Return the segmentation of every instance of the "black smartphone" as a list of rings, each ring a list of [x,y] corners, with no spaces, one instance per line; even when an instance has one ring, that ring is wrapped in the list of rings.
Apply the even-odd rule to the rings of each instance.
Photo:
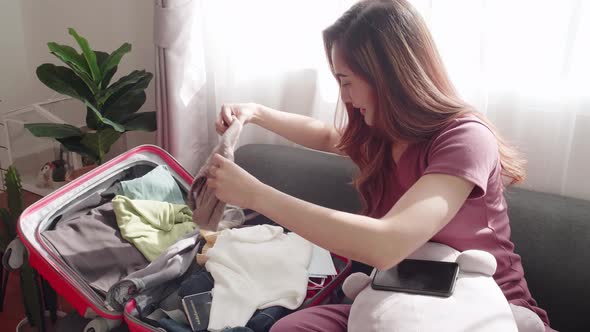
[[[390,269],[383,271],[377,271],[374,275],[371,285],[373,289],[377,290],[394,291],[437,296],[444,297],[449,297],[453,292],[455,283],[459,270],[458,264],[454,262],[446,262],[423,260],[405,259],[397,265]]]

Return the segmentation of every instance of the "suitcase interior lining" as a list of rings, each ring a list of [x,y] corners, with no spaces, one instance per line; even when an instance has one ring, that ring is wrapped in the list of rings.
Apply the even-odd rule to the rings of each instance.
[[[143,176],[153,169],[158,165],[150,161],[140,161],[140,162],[125,169],[117,174],[111,175],[111,177],[97,185],[95,187],[73,201],[65,205],[61,208],[55,211],[53,215],[48,218],[49,222],[44,224],[40,231],[42,236],[45,231],[54,230],[64,215],[70,211],[75,210],[82,204],[98,192],[102,194],[105,191],[109,189],[119,181],[125,181],[135,179]],[[63,266],[68,268],[69,272],[76,274],[76,279],[84,282],[88,288],[93,290],[93,293],[97,296],[96,300],[104,301],[105,295],[101,292],[91,287],[77,271],[74,267],[70,266],[62,257],[52,243],[43,236],[40,237],[49,250],[53,251],[59,259],[59,263]],[[181,183],[174,177],[178,185],[185,201],[186,201],[188,193],[186,186]],[[106,201],[113,198],[114,194],[113,197],[108,197]]]

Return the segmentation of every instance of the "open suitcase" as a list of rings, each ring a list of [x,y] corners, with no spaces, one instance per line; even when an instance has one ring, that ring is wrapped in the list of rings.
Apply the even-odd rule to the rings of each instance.
[[[74,180],[32,205],[23,212],[18,223],[18,233],[27,250],[30,263],[49,284],[75,308],[81,316],[93,319],[86,327],[84,331],[108,331],[122,324],[127,324],[130,331],[163,331],[163,329],[154,327],[139,319],[133,299],[128,301],[123,311],[117,311],[106,305],[103,297],[91,287],[74,269],[70,267],[50,243],[40,234],[52,227],[54,218],[64,211],[73,207],[92,193],[108,188],[124,174],[128,174],[135,168],[154,168],[159,165],[167,165],[170,172],[186,196],[193,178],[172,156],[157,146],[144,145],[128,151]],[[329,277],[321,287],[316,286],[308,287],[307,298],[301,307],[313,306],[329,302],[350,271],[351,263],[348,259],[332,255],[338,275]]]

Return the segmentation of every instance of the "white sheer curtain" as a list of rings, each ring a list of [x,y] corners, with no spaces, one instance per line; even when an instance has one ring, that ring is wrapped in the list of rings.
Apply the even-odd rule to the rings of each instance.
[[[285,111],[303,114],[327,121],[333,121],[333,113],[338,95],[338,87],[331,74],[326,61],[321,32],[355,2],[351,0],[309,0],[289,1],[261,0],[249,1],[218,0],[205,2],[205,42],[207,73],[212,88],[210,93],[213,103],[208,111],[215,113],[219,111],[221,104],[231,102],[256,102]],[[269,132],[253,126],[246,126],[239,144],[258,143],[291,144],[289,142]],[[215,131],[211,125],[210,132]],[[213,113],[209,119],[213,121]]]
[[[528,160],[528,178],[524,186],[537,190],[590,199],[590,179],[587,175],[590,165],[590,86],[587,82],[590,75],[590,2],[581,0],[538,1],[528,0],[478,0],[466,0],[442,1],[412,1],[426,18],[451,77],[464,98],[486,114],[505,136],[521,148]]]
[[[328,121],[333,121],[332,114],[338,94],[338,88],[331,77],[326,61],[320,32],[333,21],[355,1],[349,0],[301,0],[295,1],[255,0],[251,1],[233,0],[157,0],[155,11],[155,41],[157,48],[157,103],[159,110],[158,144],[170,152],[193,173],[197,171],[217,141],[213,124],[222,103],[233,102],[256,102],[286,111],[304,114]],[[240,145],[251,143],[267,143],[290,144],[284,140],[259,128],[247,125],[241,137]]]
[[[590,164],[590,86],[586,81],[590,75],[590,4],[582,0],[537,1],[529,0],[411,0],[424,16],[433,34],[451,77],[463,97],[488,116],[503,134],[522,149],[529,161],[527,187],[537,190],[590,199],[590,178],[586,174]],[[160,144],[167,148],[194,172],[198,168],[217,140],[212,123],[222,103],[253,101],[286,111],[303,114],[331,122],[339,89],[328,71],[320,33],[356,1],[350,0],[303,0],[293,1],[259,0],[240,1],[236,0],[162,0],[161,7],[156,9],[156,43],[160,46],[158,64],[173,63],[169,67],[177,68],[174,75],[159,72],[159,104],[162,110]],[[245,128],[240,144],[257,143],[290,144],[284,140],[253,126]],[[175,11],[186,19],[184,34],[173,32],[180,19],[169,14]]]

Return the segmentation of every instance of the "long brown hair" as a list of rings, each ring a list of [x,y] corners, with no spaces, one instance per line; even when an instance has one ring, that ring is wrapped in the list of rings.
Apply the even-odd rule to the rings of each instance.
[[[323,32],[325,50],[332,69],[331,49],[336,46],[343,52],[345,61],[352,71],[371,84],[375,94],[378,110],[374,112],[374,127],[368,127],[359,113],[350,104],[346,104],[347,123],[340,128],[342,136],[338,148],[349,156],[357,165],[360,171],[353,183],[361,195],[364,214],[375,216],[385,194],[385,184],[393,165],[392,147],[394,142],[415,143],[427,141],[457,118],[473,113],[487,125],[497,138],[503,176],[509,179],[510,184],[521,182],[525,178],[524,161],[515,149],[506,143],[498,134],[492,124],[459,97],[447,74],[427,26],[417,11],[406,0],[365,0],[354,5],[333,24]]]

